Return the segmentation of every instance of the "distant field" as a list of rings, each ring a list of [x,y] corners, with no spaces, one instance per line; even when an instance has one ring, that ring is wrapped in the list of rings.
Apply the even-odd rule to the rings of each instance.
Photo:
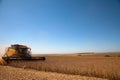
[[[71,55],[54,55],[50,56],[46,55],[46,61],[42,62],[43,61],[33,61],[29,62],[29,61],[16,62],[12,62],[8,65],[12,66],[19,67],[26,69],[35,69],[40,71],[51,72],[55,72],[69,74],[78,75],[91,76],[95,77],[106,78],[110,80],[120,80],[120,57],[118,55],[114,56],[110,54],[104,54],[100,55],[102,54],[96,55],[97,54],[89,55],[80,55],[80,54],[75,56]],[[110,56],[105,56],[108,55]]]
[[[106,57],[104,56],[109,55],[109,57],[120,57],[120,52],[107,52],[101,53],[103,52],[99,53],[101,52],[97,53],[92,52],[88,52],[86,53],[74,53],[60,54],[61,53],[57,54],[42,54],[42,56],[62,56],[66,57],[64,56],[71,56],[80,57],[78,56],[87,57]],[[32,54],[32,56],[41,56],[40,54]]]

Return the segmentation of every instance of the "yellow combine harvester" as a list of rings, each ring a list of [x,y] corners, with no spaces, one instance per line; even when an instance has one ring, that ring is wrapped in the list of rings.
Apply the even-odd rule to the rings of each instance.
[[[4,65],[9,63],[10,61],[23,60],[33,61],[34,60],[40,60],[44,61],[45,59],[45,57],[32,57],[31,54],[31,49],[28,47],[24,45],[14,44],[15,45],[11,45],[10,48],[9,46],[5,53],[3,57],[0,57],[0,64]]]

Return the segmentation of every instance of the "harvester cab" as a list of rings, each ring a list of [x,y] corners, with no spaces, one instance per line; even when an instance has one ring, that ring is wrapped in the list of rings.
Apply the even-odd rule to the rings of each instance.
[[[0,64],[4,65],[10,63],[8,62],[13,61],[16,60],[14,61],[19,60],[24,60],[31,61],[36,60],[40,60],[44,61],[45,59],[45,57],[32,57],[31,54],[31,49],[28,47],[24,45],[15,44],[13,45],[12,45],[6,49],[5,54],[4,53],[3,57],[0,58]]]

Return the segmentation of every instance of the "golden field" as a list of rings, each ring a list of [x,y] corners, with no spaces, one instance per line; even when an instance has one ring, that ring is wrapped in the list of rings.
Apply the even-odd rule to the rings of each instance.
[[[28,69],[30,70],[27,69],[17,68],[16,68],[8,66],[0,66],[0,80],[107,80],[109,79],[105,79],[93,77],[89,77],[77,75],[72,75],[57,73],[52,72],[48,72],[33,70]]]
[[[73,55],[55,55],[49,56],[51,55],[46,55],[46,61],[42,62],[44,61],[18,61],[10,62],[9,66],[20,67],[18,68],[29,69],[34,69],[39,71],[52,72],[67,74],[74,75],[86,76],[93,77],[101,78],[105,79],[114,80],[120,80],[120,58],[117,54],[117,56],[113,56],[113,54],[109,56],[106,56],[106,54],[99,54],[95,55],[97,54],[87,55],[83,55],[77,54],[79,55],[75,55],[71,54]],[[73,78],[72,80],[74,80]]]

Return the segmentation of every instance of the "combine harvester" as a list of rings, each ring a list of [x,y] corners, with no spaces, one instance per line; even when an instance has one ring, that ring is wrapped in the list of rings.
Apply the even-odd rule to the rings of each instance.
[[[5,65],[9,63],[11,62],[9,61],[19,61],[23,60],[28,61],[35,61],[40,60],[45,61],[45,57],[32,57],[31,54],[31,49],[28,47],[24,45],[23,45],[16,44],[12,45],[6,49],[5,54],[1,57],[0,58],[0,63],[1,65]]]

